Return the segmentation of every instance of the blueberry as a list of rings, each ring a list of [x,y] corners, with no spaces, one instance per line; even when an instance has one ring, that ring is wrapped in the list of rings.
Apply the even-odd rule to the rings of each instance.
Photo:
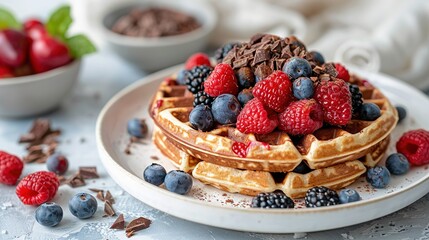
[[[361,199],[359,193],[353,189],[344,189],[339,192],[339,197],[340,203],[344,204],[345,203],[355,202],[360,200]]]
[[[205,105],[197,105],[191,112],[189,115],[189,121],[193,128],[198,129],[202,131],[210,131],[214,126],[214,121],[212,113],[209,107]]]
[[[308,61],[302,58],[295,57],[291,57],[285,64],[283,68],[283,72],[285,72],[289,77],[292,80],[296,79],[300,77],[310,77],[312,73],[312,69]]]
[[[366,177],[366,179],[373,187],[378,188],[385,188],[386,186],[390,181],[390,175],[389,171],[386,167],[382,166],[376,166],[373,168],[368,169]]]
[[[36,221],[40,224],[44,226],[51,227],[58,225],[61,221],[63,217],[63,212],[62,208],[58,204],[50,202],[41,205],[36,209],[35,216]]]
[[[164,184],[167,190],[176,193],[183,195],[187,194],[190,191],[192,187],[193,181],[191,176],[187,173],[183,171],[179,170],[172,170],[166,175]]]
[[[145,181],[157,186],[161,185],[164,181],[166,175],[166,171],[164,167],[158,164],[154,163],[145,168],[143,175]]]
[[[144,119],[141,119],[135,118],[128,121],[127,126],[128,133],[133,136],[139,138],[144,138],[146,135],[148,131],[148,129]]]
[[[242,89],[253,87],[255,84],[255,77],[253,71],[248,67],[243,67],[239,69],[236,74],[237,75],[238,83],[239,87]]]
[[[313,170],[304,162],[302,162],[292,171],[296,173],[305,174],[310,172]]]
[[[66,157],[58,153],[57,153],[48,157],[47,162],[46,160],[47,168],[48,170],[57,174],[58,175],[62,175],[67,171],[68,167],[68,161]]]
[[[212,113],[215,120],[217,122],[224,125],[227,124],[232,124],[236,123],[237,119],[237,117],[241,111],[241,107],[240,103],[237,98],[233,95],[229,94],[223,94],[221,95],[220,95],[213,101],[212,106]]]
[[[97,202],[95,198],[91,195],[86,193],[79,193],[69,200],[69,209],[71,213],[75,216],[80,219],[85,219],[89,218],[93,216],[97,209]]]
[[[293,81],[293,92],[294,96],[298,99],[307,99],[312,97],[314,92],[313,82],[310,78],[306,77],[301,77]]]
[[[309,54],[311,55],[313,59],[316,63],[316,64],[320,66],[324,64],[325,62],[325,60],[322,54],[316,51],[311,51]]]
[[[396,106],[396,111],[397,109],[399,120],[398,118],[398,123],[401,123],[404,118],[405,120],[406,115],[407,117],[407,112],[405,108],[401,106]]]
[[[390,155],[389,156],[386,161],[386,166],[390,173],[394,175],[401,175],[407,173],[410,167],[409,161],[408,160],[403,154],[399,153],[394,153]]]
[[[380,108],[374,103],[363,103],[363,104],[360,111],[360,117],[362,120],[373,121],[380,117],[381,113]]]
[[[243,108],[246,103],[254,98],[253,94],[251,89],[244,89],[240,92],[239,93],[237,98],[241,105],[242,107],[243,105]]]
[[[179,85],[186,85],[186,80],[188,71],[184,69],[183,69],[177,74],[176,81]]]

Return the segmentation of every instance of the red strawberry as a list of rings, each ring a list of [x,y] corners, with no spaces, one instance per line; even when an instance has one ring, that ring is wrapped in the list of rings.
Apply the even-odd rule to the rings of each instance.
[[[278,112],[283,112],[289,103],[293,100],[292,83],[284,72],[280,71],[275,71],[266,78],[255,85],[252,92],[255,97],[260,99],[264,104],[266,106]]]
[[[340,79],[335,79],[331,80],[323,80],[318,83],[316,87],[314,97],[317,102],[322,105],[324,113],[324,121],[332,125],[345,125],[351,120],[352,114],[352,107],[351,94],[348,86],[346,82]]]
[[[323,126],[323,113],[322,106],[313,99],[306,99],[302,100],[293,102],[287,107],[285,111],[279,114],[279,128],[285,131],[289,134],[294,135],[303,135],[312,133]]]
[[[196,53],[189,57],[185,64],[185,68],[186,70],[190,70],[196,66],[202,65],[211,66],[211,63],[209,58],[206,54],[202,53]]]
[[[350,76],[348,70],[343,65],[339,63],[335,63],[335,67],[337,72],[337,78],[341,79],[347,82],[349,82],[350,78]]]
[[[233,95],[237,95],[238,91],[238,86],[236,77],[234,72],[230,65],[222,63],[215,66],[214,70],[212,72],[204,82],[204,91],[212,97],[216,97],[222,94],[228,93]]]
[[[5,78],[9,78],[14,77],[14,75],[10,68],[9,68],[5,66],[1,66],[0,64],[0,79]]]
[[[5,29],[0,31],[0,64],[10,67],[17,67],[21,65],[26,62],[29,44],[29,40],[24,33],[16,30],[10,29]]]
[[[36,73],[45,72],[58,67],[63,66],[67,64],[73,60],[70,54],[69,50],[66,45],[52,37],[46,35],[40,38],[34,40],[31,46],[30,51],[30,59],[33,67]]]
[[[9,185],[15,185],[22,172],[23,167],[23,163],[19,158],[15,156],[2,151],[0,151],[0,183],[6,184]]]
[[[429,163],[429,132],[425,130],[421,129],[409,131],[404,133],[397,143],[396,146],[398,152],[406,156],[409,162],[414,165],[423,165]]]
[[[266,134],[273,131],[277,127],[278,123],[278,118],[276,113],[269,109],[266,109],[263,104],[259,99],[255,98],[246,103],[246,104],[238,116],[236,126],[239,131],[244,133]]]
[[[47,33],[47,32],[43,24],[40,20],[36,19],[28,19],[28,20],[24,22],[24,30],[28,37],[34,40],[42,37],[46,35]]]
[[[40,171],[31,174],[22,179],[16,188],[16,193],[19,198],[24,204],[29,205],[39,205],[43,203],[47,202],[53,199],[57,192],[60,183],[56,174],[51,172],[44,171]]]

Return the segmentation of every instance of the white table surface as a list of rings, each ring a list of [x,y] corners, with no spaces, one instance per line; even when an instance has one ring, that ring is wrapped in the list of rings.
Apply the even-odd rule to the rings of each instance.
[[[84,59],[83,67],[78,84],[71,95],[65,99],[60,109],[52,113],[42,116],[51,119],[54,128],[61,128],[63,132],[58,150],[67,156],[70,162],[69,175],[77,171],[79,166],[97,165],[101,178],[94,181],[90,180],[86,186],[74,189],[66,185],[61,186],[57,196],[53,199],[63,207],[65,215],[60,225],[54,228],[45,228],[35,222],[34,215],[35,208],[22,205],[15,194],[15,187],[0,185],[0,239],[127,239],[123,231],[108,230],[115,217],[103,218],[103,204],[99,203],[98,210],[93,218],[86,220],[78,220],[69,213],[67,206],[68,199],[77,192],[88,192],[88,187],[110,190],[116,201],[114,207],[117,212],[125,215],[127,220],[141,216],[149,218],[153,220],[151,227],[137,233],[132,239],[266,239],[266,240],[303,238],[310,239],[429,239],[429,194],[410,206],[402,210],[385,217],[363,224],[329,231],[304,234],[293,234],[277,235],[240,232],[221,229],[190,222],[173,217],[150,207],[138,201],[118,187],[106,172],[101,163],[97,152],[94,134],[97,115],[106,102],[121,89],[144,76],[145,73],[133,68],[107,50],[103,50]],[[22,156],[25,154],[24,145],[20,145],[16,142],[21,134],[27,132],[34,118],[26,119],[0,119],[0,149]],[[42,1],[18,0],[3,0],[0,5],[4,5],[17,12],[20,17],[35,15],[46,16],[49,11],[63,1],[46,0]],[[24,169],[23,176],[38,170],[43,170],[47,167],[43,164],[26,164]]]

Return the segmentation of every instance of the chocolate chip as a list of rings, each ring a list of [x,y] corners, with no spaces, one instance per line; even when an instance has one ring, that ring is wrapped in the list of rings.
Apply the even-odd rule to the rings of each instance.
[[[86,185],[85,181],[82,176],[78,173],[77,173],[71,177],[67,180],[67,184],[71,186],[73,188],[74,188]]]
[[[115,203],[115,201],[109,190],[108,189],[104,197],[105,202],[106,201],[108,201],[113,204]]]
[[[151,220],[147,219],[143,217],[139,217],[139,218],[132,220],[127,226],[125,230],[127,234],[128,233],[132,231],[136,232],[137,231],[145,229],[149,227],[151,223]]]
[[[96,198],[102,201],[105,201],[104,192],[105,191],[100,191],[98,192],[97,193]]]
[[[114,229],[121,230],[125,229],[125,224],[124,215],[122,214],[120,214],[115,221],[111,226],[110,229]]]
[[[97,172],[97,169],[98,168],[90,166],[92,167],[79,167],[79,174],[81,175],[83,179],[92,179],[99,178],[99,176]]]
[[[104,213],[103,217],[114,216],[116,215],[116,213],[113,208],[111,203],[109,201],[105,201],[104,209]]]

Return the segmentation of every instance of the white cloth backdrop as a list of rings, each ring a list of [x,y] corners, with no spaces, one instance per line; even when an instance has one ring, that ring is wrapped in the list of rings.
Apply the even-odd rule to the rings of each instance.
[[[397,77],[421,89],[429,89],[429,0],[381,0],[377,1],[367,0],[327,0],[323,1],[313,0],[209,0],[219,12],[219,23],[213,38],[213,44],[220,44],[235,40],[245,40],[257,32],[267,32],[285,36],[294,34],[300,38],[312,49],[317,49],[330,61],[340,61],[349,66],[357,66],[372,71],[380,71]],[[112,3],[126,0],[74,0],[70,2],[73,6],[75,18],[82,28],[89,27],[100,6],[107,6]],[[95,31],[87,31],[94,35]]]

